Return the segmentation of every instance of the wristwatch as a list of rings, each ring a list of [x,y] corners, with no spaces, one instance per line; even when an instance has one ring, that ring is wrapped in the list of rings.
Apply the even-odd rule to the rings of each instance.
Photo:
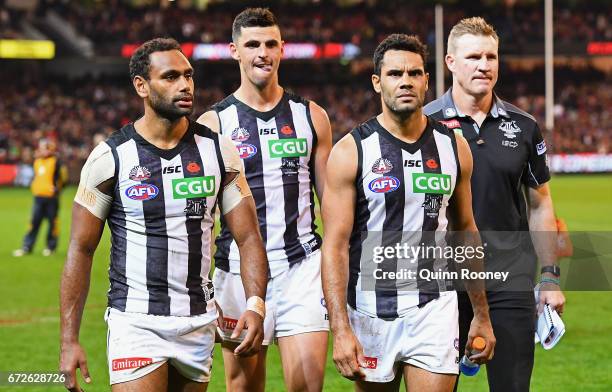
[[[551,265],[549,266],[545,266],[541,268],[541,273],[550,273],[554,275],[555,277],[559,277],[561,272],[560,267],[556,265]]]

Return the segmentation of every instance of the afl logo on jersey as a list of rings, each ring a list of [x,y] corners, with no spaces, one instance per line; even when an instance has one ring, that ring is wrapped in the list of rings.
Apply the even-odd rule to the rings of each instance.
[[[155,198],[159,193],[159,189],[155,185],[149,184],[138,184],[130,187],[126,189],[125,193],[130,199],[142,201],[149,200]]]
[[[385,174],[389,172],[393,169],[393,166],[391,162],[387,159],[382,158],[378,158],[374,163],[371,169],[373,173],[380,174]]]
[[[257,153],[257,148],[253,145],[245,143],[236,146],[238,152],[241,159],[247,159],[253,156]]]
[[[400,181],[396,177],[390,176],[383,176],[385,177],[378,178],[371,181],[368,186],[371,191],[375,193],[386,193],[391,192],[397,189],[400,185]]]
[[[244,128],[240,127],[239,127],[235,129],[234,129],[231,134],[231,138],[232,140],[242,142],[248,140],[250,136],[249,132]]]

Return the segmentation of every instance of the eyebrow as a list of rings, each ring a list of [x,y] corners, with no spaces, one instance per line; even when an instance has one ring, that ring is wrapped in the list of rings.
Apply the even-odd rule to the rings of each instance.
[[[190,67],[191,68],[187,68],[182,71],[177,69],[172,69],[166,70],[160,73],[160,77],[164,77],[172,75],[178,75],[186,73],[193,73],[194,71],[194,69]]]

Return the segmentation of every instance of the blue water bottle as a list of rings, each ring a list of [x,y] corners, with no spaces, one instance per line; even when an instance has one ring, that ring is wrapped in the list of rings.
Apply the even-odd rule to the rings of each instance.
[[[473,376],[479,372],[480,365],[471,361],[470,360],[467,355],[464,355],[461,360],[459,366],[460,372],[467,376]],[[481,337],[475,337],[472,343],[472,349],[470,355],[474,355],[479,353],[483,351],[486,345],[485,339]]]

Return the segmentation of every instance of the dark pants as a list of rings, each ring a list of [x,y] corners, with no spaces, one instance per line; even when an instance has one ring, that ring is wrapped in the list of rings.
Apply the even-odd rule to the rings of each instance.
[[[59,202],[58,198],[35,197],[32,214],[30,229],[26,235],[23,242],[23,249],[29,252],[32,250],[41,224],[43,219],[47,219],[49,224],[47,235],[47,248],[53,251],[56,249],[57,245],[59,231],[58,222]]]
[[[491,322],[497,341],[494,353],[494,358],[486,365],[490,392],[520,392],[529,391],[530,385],[530,380],[534,363],[535,304],[533,292],[487,292],[489,302]],[[470,325],[473,315],[471,303],[466,292],[458,292],[460,341],[461,355],[466,344]]]

